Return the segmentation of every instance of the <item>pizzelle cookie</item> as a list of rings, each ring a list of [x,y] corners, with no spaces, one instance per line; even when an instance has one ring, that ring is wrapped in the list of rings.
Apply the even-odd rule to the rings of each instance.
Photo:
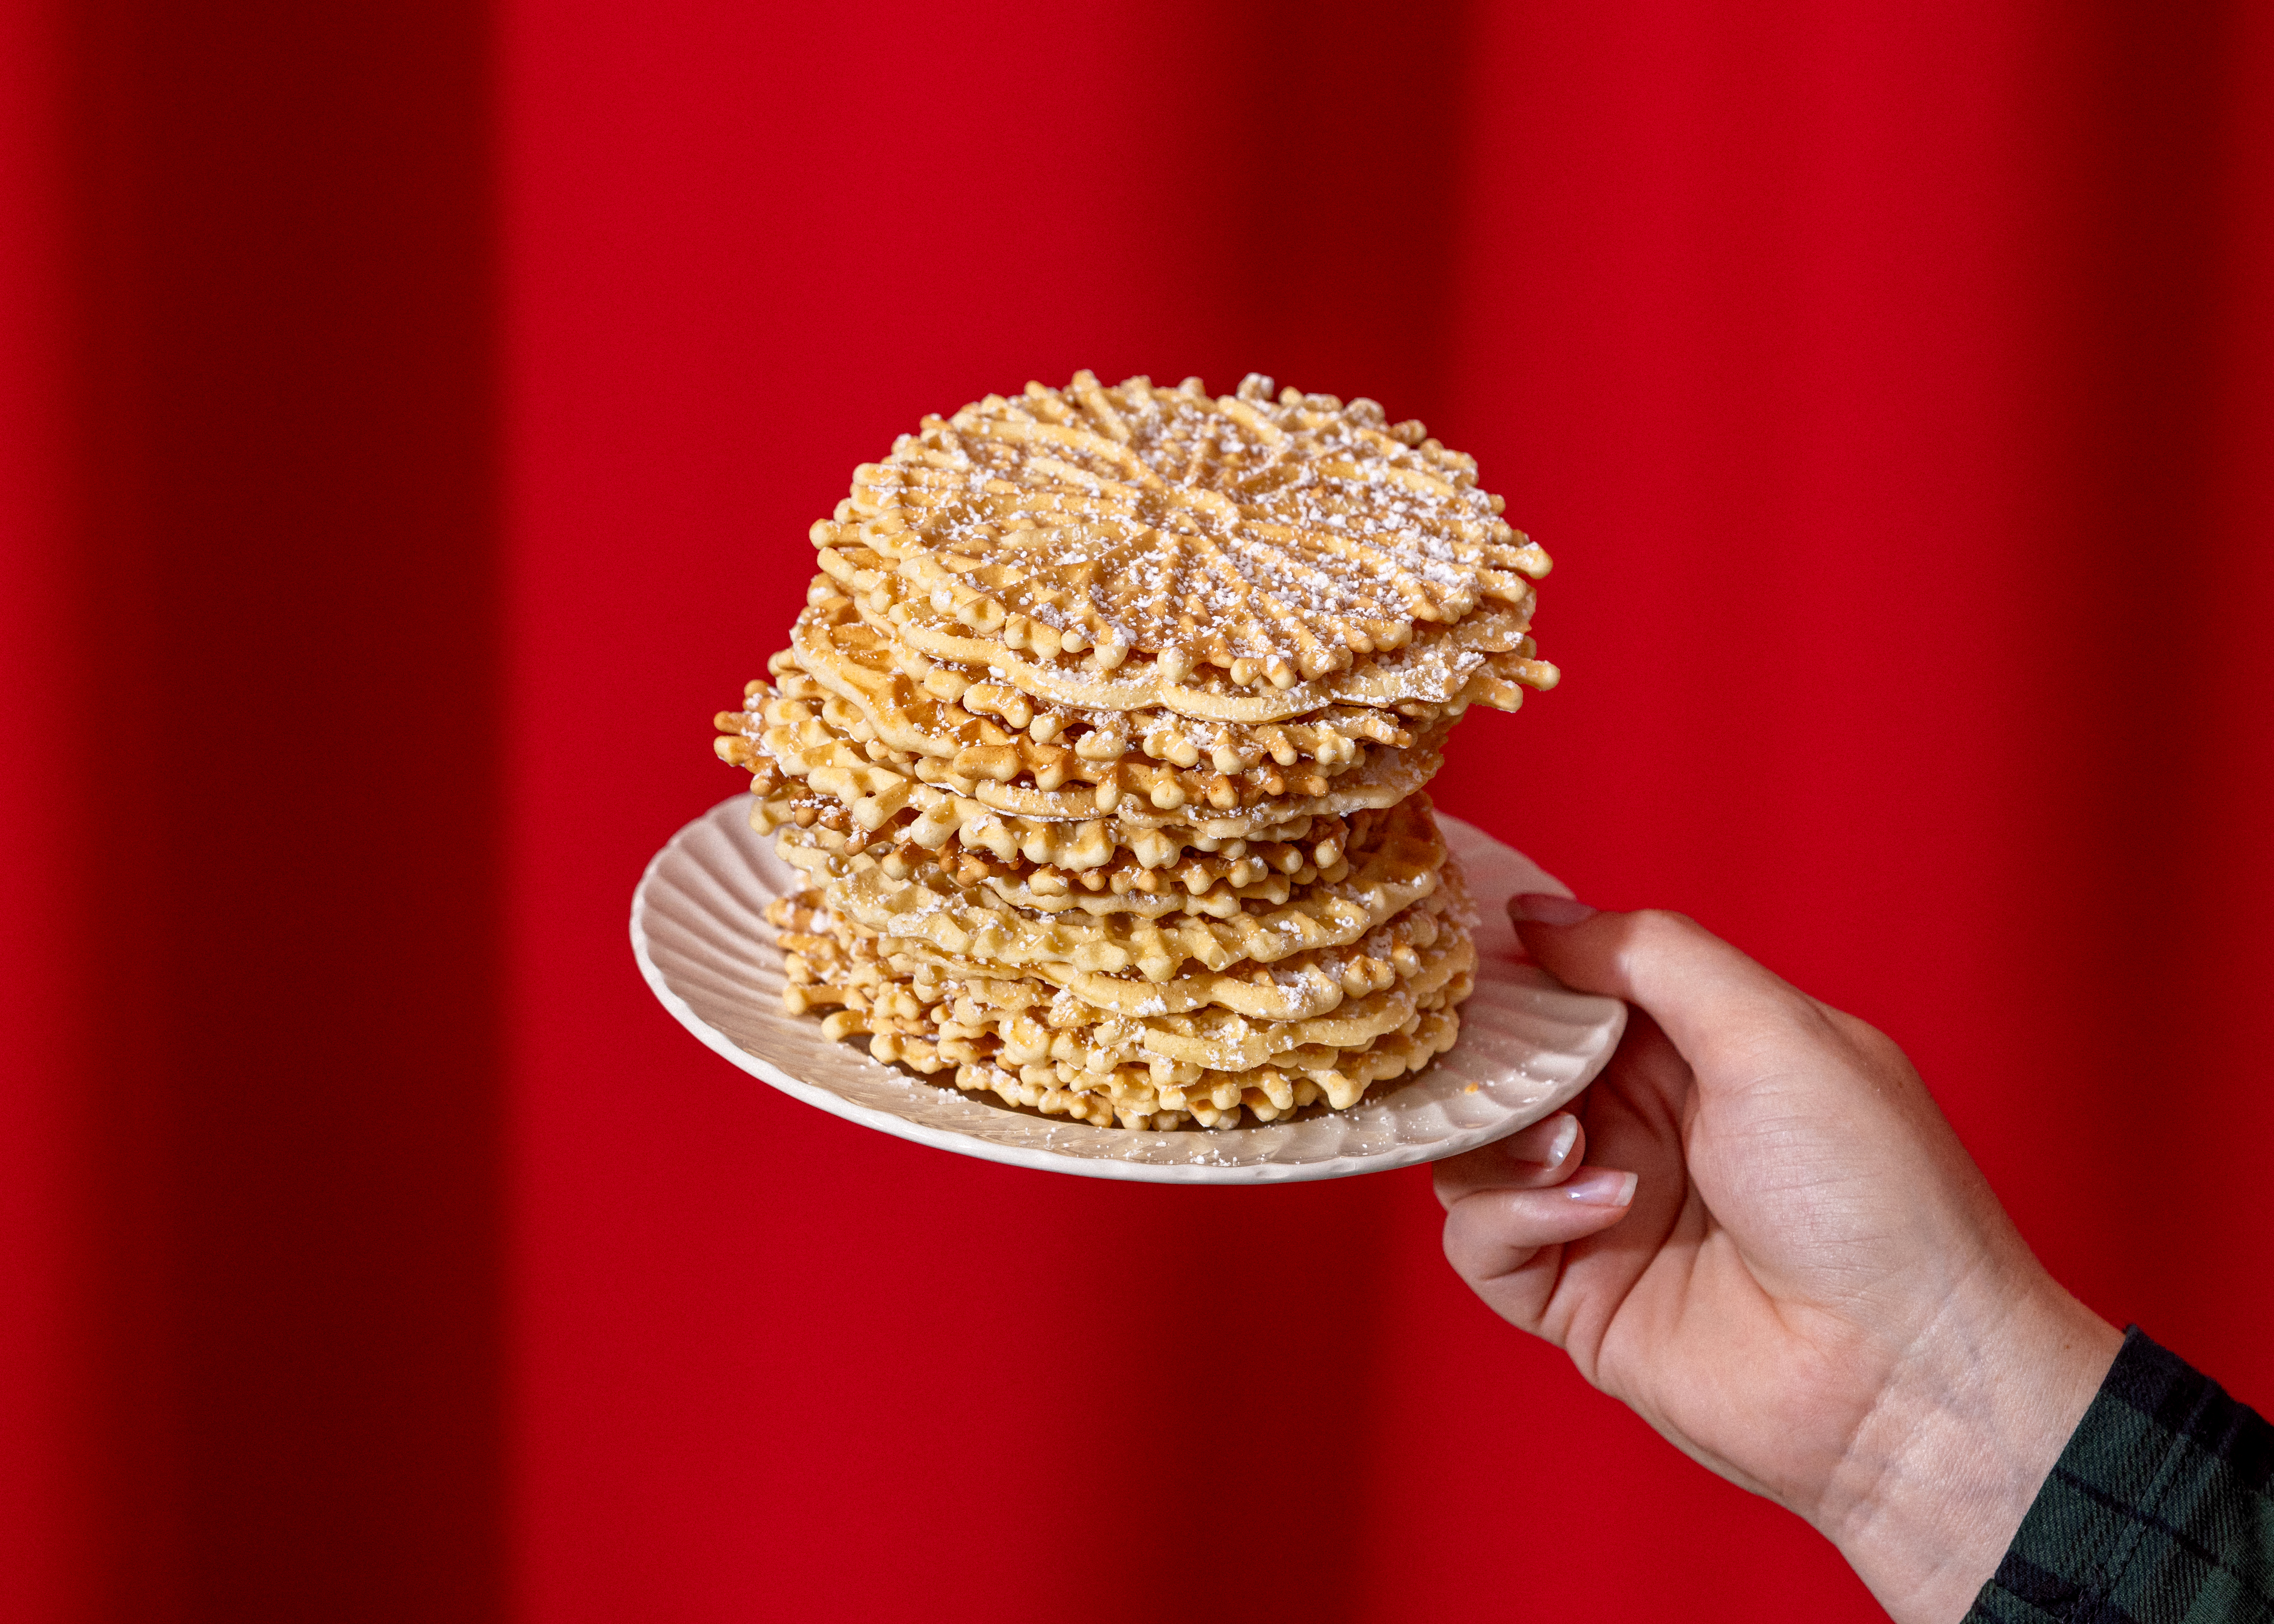
[[[794,1011],[825,1011],[825,1032],[835,1038],[868,1034],[871,1054],[929,1075],[949,1070],[960,1087],[990,1091],[1005,1101],[1111,1126],[1228,1125],[1244,1108],[1262,1122],[1321,1101],[1337,1109],[1356,1101],[1368,1084],[1404,1074],[1448,1046],[1458,1029],[1454,1008],[1472,987],[1475,954],[1456,868],[1442,888],[1346,950],[1316,954],[1270,974],[1199,972],[1159,986],[1054,969],[1046,978],[1024,979],[1008,966],[954,960],[921,949],[913,955],[830,913],[817,891],[772,906],[788,958],[786,1000]]]
[[[1168,867],[1147,867],[1133,852],[1120,852],[1106,863],[1082,868],[1063,868],[960,847],[930,850],[907,839],[900,826],[872,833],[857,828],[840,803],[799,786],[786,785],[770,790],[751,808],[752,824],[762,832],[780,831],[777,847],[787,861],[808,872],[827,874],[835,859],[867,856],[895,880],[936,869],[964,887],[984,886],[1010,902],[1049,913],[1076,906],[1093,913],[1127,911],[1154,914],[1174,910],[1223,915],[1239,901],[1260,896],[1276,902],[1321,876],[1339,879],[1353,833],[1383,814],[1358,813],[1350,819],[1310,817],[1275,830],[1277,838],[1208,842]]]
[[[752,820],[811,887],[770,913],[788,959],[787,1005],[817,1014],[831,1038],[864,1037],[876,1057],[1023,1108],[1126,1129],[1216,1127],[1351,1104],[1449,1047],[1476,968],[1470,905],[1423,793],[1453,726],[1472,704],[1510,710],[1559,674],[1536,655],[1530,622],[1548,561],[1476,484],[1474,462],[1374,406],[1246,380],[1232,396],[1135,378],[1107,387],[1085,372],[1065,387],[986,398],[902,437],[812,531],[818,568],[786,648],[719,723],[718,754],[752,773]]]
[[[1419,627],[1481,626],[1521,635],[1547,556],[1500,518],[1501,501],[1476,486],[1474,461],[1426,439],[1418,423],[1388,426],[1378,405],[1286,390],[1273,400],[1269,380],[1252,375],[1233,396],[1209,398],[1194,379],[1170,390],[1137,377],[1109,390],[1084,372],[1063,393],[1033,384],[1017,399],[990,396],[902,439],[887,460],[856,470],[852,494],[813,537],[824,547],[843,541],[873,551],[901,584],[895,622],[912,641],[998,646],[1014,657],[999,666],[1154,687],[1169,710],[1201,666],[1213,667],[1229,690],[1259,696],[1354,672],[1367,657],[1407,647]],[[1490,647],[1489,638],[1454,638],[1454,648]]]
[[[1126,914],[1033,913],[937,876],[894,882],[880,867],[852,863],[828,887],[831,910],[881,936],[922,942],[949,953],[1016,966],[1058,965],[1109,974],[1133,971],[1156,982],[1170,980],[1188,960],[1216,971],[1244,961],[1265,966],[1305,951],[1347,944],[1436,889],[1447,854],[1425,796],[1414,795],[1401,805],[1399,818],[1341,881],[1315,881],[1280,904],[1248,904],[1220,918],[1205,914],[1154,919]]]

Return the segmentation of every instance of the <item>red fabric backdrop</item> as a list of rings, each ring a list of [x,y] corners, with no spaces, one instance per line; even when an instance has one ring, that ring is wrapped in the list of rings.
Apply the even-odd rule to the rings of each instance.
[[[2259,627],[2274,585],[2274,25],[2263,7],[1873,4],[753,7],[713,0],[430,4],[17,0],[0,14],[0,590],[9,1077],[1,1107],[0,1556],[28,1618],[1003,1618],[1872,1617],[1863,1590],[1796,1521],[1709,1477],[1468,1298],[1441,1262],[1424,1174],[1265,1191],[1160,1191],[1027,1175],[915,1149],[779,1099],[687,1040],[641,987],[622,924],[644,858],[737,780],[709,757],[707,718],[777,647],[809,573],[805,526],[921,414],[1081,367],[1230,384],[1250,368],[1427,418],[1556,557],[1540,632],[1568,682],[1516,717],[1471,719],[1438,792],[1604,903],[1676,905],[1903,1041],[2048,1263],[2112,1319],[2137,1320],[2263,1405],[2274,1401],[2270,1060],[2259,990],[2274,969],[2274,691]]]

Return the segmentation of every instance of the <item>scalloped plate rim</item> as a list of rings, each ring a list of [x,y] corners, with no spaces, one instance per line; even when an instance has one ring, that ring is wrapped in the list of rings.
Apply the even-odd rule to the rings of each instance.
[[[1558,1109],[1589,1086],[1607,1063],[1623,1034],[1627,1011],[1618,1000],[1571,991],[1533,969],[1526,984],[1582,1005],[1608,1006],[1593,1024],[1575,1019],[1573,1025],[1602,1028],[1604,1034],[1591,1051],[1558,1051],[1580,1062],[1575,1072],[1524,1110],[1480,1127],[1458,1130],[1437,1140],[1308,1161],[1228,1164],[1186,1162],[1152,1162],[1007,1144],[937,1126],[847,1098],[827,1087],[800,1079],[767,1056],[752,1051],[704,1019],[676,989],[655,958],[647,925],[651,890],[688,841],[732,808],[747,808],[751,797],[745,793],[727,797],[679,829],[649,861],[635,890],[629,923],[631,945],[644,982],[674,1018],[708,1048],[742,1071],[806,1104],[862,1126],[937,1149],[1038,1171],[1145,1183],[1216,1184],[1295,1183],[1352,1177],[1444,1159],[1508,1136]],[[1441,808],[1435,815],[1453,847],[1495,848],[1541,874],[1548,888],[1568,896],[1569,891],[1525,855]],[[1101,1129],[1015,1114],[1040,1127],[1119,1134],[1145,1131]],[[1185,1128],[1167,1132],[1204,1148],[1213,1132]],[[1266,1124],[1234,1131],[1265,1135],[1304,1125]],[[880,1071],[926,1087],[938,1087],[861,1056]],[[948,1091],[984,1111],[1003,1109]],[[729,839],[749,828],[745,820],[735,820]]]

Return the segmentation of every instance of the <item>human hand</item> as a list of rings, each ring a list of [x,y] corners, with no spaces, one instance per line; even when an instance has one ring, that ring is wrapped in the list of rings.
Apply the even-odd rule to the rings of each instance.
[[[1990,1575],[2119,1350],[2121,1335],[2059,1287],[2034,1258],[1898,1047],[1870,1026],[1810,998],[1684,917],[1663,913],[1597,913],[1563,898],[1513,898],[1518,932],[1535,960],[1574,989],[1620,996],[1637,1008],[1619,1051],[1576,1109],[1436,1167],[1448,1259],[1487,1304],[1509,1321],[1563,1347],[1587,1380],[1629,1404],[1693,1459],[1800,1514],[1835,1543],[1889,1613],[1904,1622],[1959,1619]]]

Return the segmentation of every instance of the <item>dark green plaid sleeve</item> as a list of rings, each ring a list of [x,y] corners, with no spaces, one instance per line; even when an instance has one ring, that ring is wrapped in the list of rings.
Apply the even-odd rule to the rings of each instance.
[[[2090,1407],[2029,1511],[2000,1566],[1974,1602],[1964,1624],[2221,1624],[2227,1620],[2274,1621],[2274,1427],[2134,1327]]]

